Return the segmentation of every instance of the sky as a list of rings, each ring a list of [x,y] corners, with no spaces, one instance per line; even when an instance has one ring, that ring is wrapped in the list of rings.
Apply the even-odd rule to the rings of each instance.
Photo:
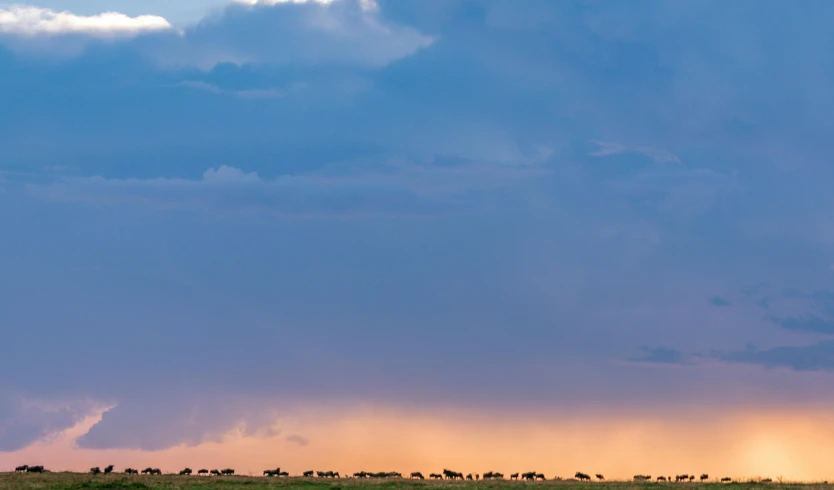
[[[831,155],[834,3],[826,2],[738,1],[362,0],[259,2],[96,0],[32,0],[31,4],[0,4],[0,331],[5,348],[0,360],[0,470],[25,463],[70,470],[98,466],[236,466],[239,472],[259,473],[265,468],[432,472],[450,464],[465,472],[536,470],[569,477],[575,470],[617,476],[691,473],[831,480],[834,365],[834,226]]]

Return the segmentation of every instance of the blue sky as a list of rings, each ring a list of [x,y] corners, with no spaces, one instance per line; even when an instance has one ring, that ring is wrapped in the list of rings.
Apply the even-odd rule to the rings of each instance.
[[[831,31],[831,2],[624,2],[337,0],[331,4],[221,5],[211,1],[167,2],[56,0],[32,6],[71,12],[70,22],[55,23],[51,11],[21,7],[0,9],[0,271],[0,328],[8,348],[0,363],[0,451],[15,451],[75,424],[102,403],[114,407],[78,441],[81,447],[159,449],[202,441],[243,419],[257,433],[287,401],[357,400],[385,405],[497,410],[702,403],[722,407],[826,403],[834,362],[834,220],[831,203]],[[89,18],[105,10],[122,11],[123,19]],[[247,402],[217,403],[218,392]],[[23,409],[32,401],[61,409]],[[198,422],[183,424],[198,407]]]

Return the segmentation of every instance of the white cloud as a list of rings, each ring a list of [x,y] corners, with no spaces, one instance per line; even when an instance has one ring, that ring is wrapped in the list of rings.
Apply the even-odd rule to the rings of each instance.
[[[47,184],[34,184],[27,186],[30,192],[43,198],[71,202],[102,202],[114,204],[140,204],[162,209],[179,207],[225,211],[264,211],[277,214],[327,214],[384,213],[409,214],[449,210],[467,206],[467,202],[457,199],[472,192],[486,192],[540,177],[548,172],[544,169],[527,167],[504,167],[480,164],[447,167],[428,164],[420,165],[394,161],[378,164],[357,164],[333,165],[319,171],[293,176],[286,175],[270,180],[260,178],[256,172],[248,173],[238,168],[224,165],[206,170],[200,179],[165,178],[147,179],[109,179],[98,176],[66,179]]]
[[[337,0],[232,0],[232,3],[237,3],[247,5],[266,5],[273,6],[281,4],[294,4],[315,3],[328,5]],[[361,7],[365,10],[369,10],[377,8],[378,6],[375,0],[358,0]]]
[[[335,0],[232,0],[234,4],[235,3],[250,5],[274,5],[286,3],[300,4],[309,2],[311,3],[330,4]]]
[[[281,90],[274,88],[256,89],[234,90],[224,89],[212,84],[201,81],[184,81],[174,85],[176,86],[192,88],[208,92],[219,95],[228,95],[244,99],[252,100],[281,98],[286,96],[291,91],[303,87],[302,85],[297,85],[288,90]]]
[[[32,36],[37,35],[50,35],[83,34],[101,37],[135,35],[144,32],[151,32],[171,29],[171,24],[163,17],[151,15],[143,15],[132,17],[116,12],[107,12],[91,16],[78,15],[67,11],[58,12],[45,8],[23,5],[13,5],[5,8],[0,8],[0,33]]]
[[[628,146],[617,143],[595,140],[590,141],[599,147],[595,150],[587,154],[590,156],[598,156],[598,157],[615,155],[625,153],[639,153],[649,158],[658,163],[673,163],[680,164],[681,162],[677,155],[666,150],[643,146]]]
[[[256,172],[246,173],[240,169],[223,165],[216,169],[210,168],[204,172],[203,177],[204,180],[210,182],[258,182],[260,179]]]

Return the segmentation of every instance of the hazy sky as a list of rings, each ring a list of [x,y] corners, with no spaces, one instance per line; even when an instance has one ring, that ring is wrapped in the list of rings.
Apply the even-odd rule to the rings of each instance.
[[[827,421],[834,367],[834,168],[831,163],[834,2],[710,1],[393,0],[221,5],[214,1],[54,0],[0,8],[0,330],[5,348],[0,360],[0,466],[40,457],[53,466],[85,466],[93,451],[144,451],[145,459],[178,450],[179,461],[233,436],[294,455],[300,469],[328,457],[347,467],[354,460],[333,453],[322,426],[345,425],[339,442],[367,436],[382,410],[394,435],[404,419],[447,428],[454,418],[425,422],[446,413],[509,424],[541,418],[556,452],[578,412],[596,427],[611,423],[609,447],[621,449],[624,435],[659,437],[648,410],[673,428],[684,417],[705,433],[720,434],[733,417],[757,416],[752,441],[777,418],[795,420],[824,447],[834,439],[806,420]],[[762,468],[824,478],[825,464],[795,467],[776,452]],[[611,454],[571,453],[574,457],[627,472],[646,471],[618,460]],[[417,439],[395,440],[403,464],[420,461]],[[456,447],[481,448],[480,430],[460,433]],[[741,449],[717,445],[710,454],[720,463]],[[664,449],[650,443],[629,458],[662,456]],[[539,454],[543,446],[504,446],[516,454]],[[286,422],[323,406],[314,423]],[[368,438],[367,453],[394,451]],[[37,449],[69,439],[62,451]],[[483,461],[499,461],[506,453],[490,453]],[[805,420],[804,409],[823,415]]]

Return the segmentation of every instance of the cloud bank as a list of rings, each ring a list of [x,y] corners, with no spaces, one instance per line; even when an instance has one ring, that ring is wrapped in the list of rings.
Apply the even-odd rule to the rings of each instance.
[[[0,358],[0,372],[20,373],[0,390],[28,400],[100,400],[112,408],[77,436],[87,451],[189,451],[226,444],[233,433],[257,446],[267,440],[294,450],[303,436],[312,454],[323,438],[303,427],[271,422],[287,403],[416,407],[430,414],[444,407],[474,415],[486,410],[511,418],[532,409],[551,414],[607,406],[670,409],[695,402],[716,410],[828,403],[833,240],[830,154],[831,68],[823,62],[833,8],[820,2],[799,13],[778,2],[645,2],[625,8],[616,0],[588,4],[544,1],[342,1],[230,5],[195,24],[111,39],[83,33],[57,35],[8,33],[0,37],[0,145],[3,149],[0,226],[16,239],[0,241],[0,306],[13,350]],[[18,448],[60,431],[78,417],[34,417],[12,407],[0,419],[0,427],[31,427],[21,435],[9,435],[5,447]],[[69,45],[73,56],[45,59]]]

